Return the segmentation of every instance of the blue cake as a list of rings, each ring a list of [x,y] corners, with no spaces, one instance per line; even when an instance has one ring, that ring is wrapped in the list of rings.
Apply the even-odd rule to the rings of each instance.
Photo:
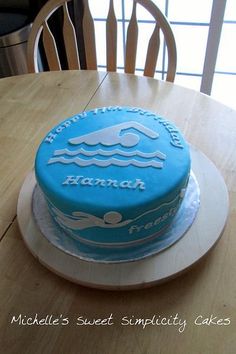
[[[37,152],[35,164],[35,171],[37,182],[47,202],[49,212],[58,227],[64,230],[62,234],[80,241],[98,247],[132,247],[140,243],[148,241],[164,233],[176,214],[184,197],[189,178],[191,163],[190,158],[189,147],[177,127],[170,122],[154,113],[139,108],[127,107],[104,107],[81,113],[67,119],[51,130],[42,141]]]

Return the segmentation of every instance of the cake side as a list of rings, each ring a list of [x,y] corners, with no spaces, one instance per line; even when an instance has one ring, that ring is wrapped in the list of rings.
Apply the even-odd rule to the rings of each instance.
[[[188,146],[180,132],[173,124],[153,113],[139,108],[125,107],[107,107],[84,112],[67,119],[49,132],[42,142],[36,155],[35,168],[37,181],[47,200],[51,214],[56,222],[69,234],[76,238],[102,246],[111,245],[127,245],[145,240],[160,232],[170,224],[174,217],[184,196],[190,172],[190,159]]]

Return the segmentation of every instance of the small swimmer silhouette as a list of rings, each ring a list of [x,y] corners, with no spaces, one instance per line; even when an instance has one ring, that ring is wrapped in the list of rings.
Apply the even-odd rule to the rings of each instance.
[[[96,216],[82,212],[73,212],[71,217],[64,214],[54,207],[53,209],[52,209],[56,217],[57,222],[63,227],[67,227],[73,230],[82,230],[90,227],[113,228],[118,228],[129,224],[133,220],[126,220],[122,221],[122,216],[119,212],[112,211],[105,213],[102,219]]]
[[[82,136],[69,139],[69,143],[73,145],[77,145],[83,143],[90,145],[94,145],[101,144],[105,146],[110,146],[118,144],[122,145],[124,147],[132,147],[138,144],[141,138],[137,134],[128,132],[123,134],[121,133],[124,131],[132,128],[140,132],[150,138],[155,139],[159,137],[159,134],[137,122],[132,121],[123,123],[113,126],[102,129]]]

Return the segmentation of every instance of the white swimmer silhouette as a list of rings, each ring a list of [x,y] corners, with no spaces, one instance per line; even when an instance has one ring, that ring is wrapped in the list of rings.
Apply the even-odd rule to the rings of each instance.
[[[107,150],[99,148],[94,151],[84,149],[80,147],[79,149],[70,151],[69,149],[63,149],[55,150],[52,158],[49,159],[48,164],[60,163],[65,164],[75,164],[82,167],[85,167],[93,165],[101,167],[107,167],[113,165],[123,167],[131,165],[143,168],[148,167],[163,168],[163,162],[166,158],[166,155],[161,152],[156,150],[151,152],[143,152],[138,150],[124,151],[118,148],[106,151]],[[100,144],[106,147],[109,147],[118,144],[125,148],[131,148],[138,144],[141,138],[140,135],[134,132],[127,132],[128,129],[133,129],[146,136],[151,139],[156,139],[160,136],[158,133],[134,121],[130,121],[112,126],[77,137],[72,138],[67,141],[72,145],[79,145],[84,143],[88,146],[92,146]],[[97,158],[99,156],[106,157],[105,159]],[[84,159],[82,156],[89,157],[89,159]],[[141,157],[142,159],[137,159],[134,157]],[[162,160],[160,161],[156,160],[155,158]]]
[[[69,143],[73,145],[77,145],[83,143],[90,145],[96,145],[100,143],[105,146],[110,146],[114,145],[119,144],[125,147],[132,147],[138,144],[140,140],[140,138],[137,134],[133,133],[125,133],[121,135],[121,133],[125,130],[132,128],[142,133],[152,139],[155,139],[159,137],[159,134],[137,122],[133,121],[123,123],[113,126],[102,129],[88,134],[73,138],[69,139]]]
[[[52,210],[58,223],[63,227],[67,227],[73,230],[82,230],[90,227],[111,228],[119,228],[126,225],[133,221],[131,220],[122,220],[122,216],[119,212],[113,211],[107,212],[102,218],[83,212],[73,212],[71,216],[65,215],[61,211],[54,207],[53,206]]]

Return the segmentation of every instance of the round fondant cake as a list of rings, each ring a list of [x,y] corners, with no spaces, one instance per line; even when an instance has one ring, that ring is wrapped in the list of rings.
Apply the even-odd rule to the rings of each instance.
[[[68,237],[73,237],[89,244],[104,247],[129,247],[158,236],[170,225],[183,200],[190,173],[190,160],[189,147],[178,129],[173,124],[154,113],[139,108],[125,107],[106,107],[83,112],[67,119],[50,131],[41,143],[36,156],[35,167],[36,178],[47,202],[50,214],[58,227],[63,229]]]

